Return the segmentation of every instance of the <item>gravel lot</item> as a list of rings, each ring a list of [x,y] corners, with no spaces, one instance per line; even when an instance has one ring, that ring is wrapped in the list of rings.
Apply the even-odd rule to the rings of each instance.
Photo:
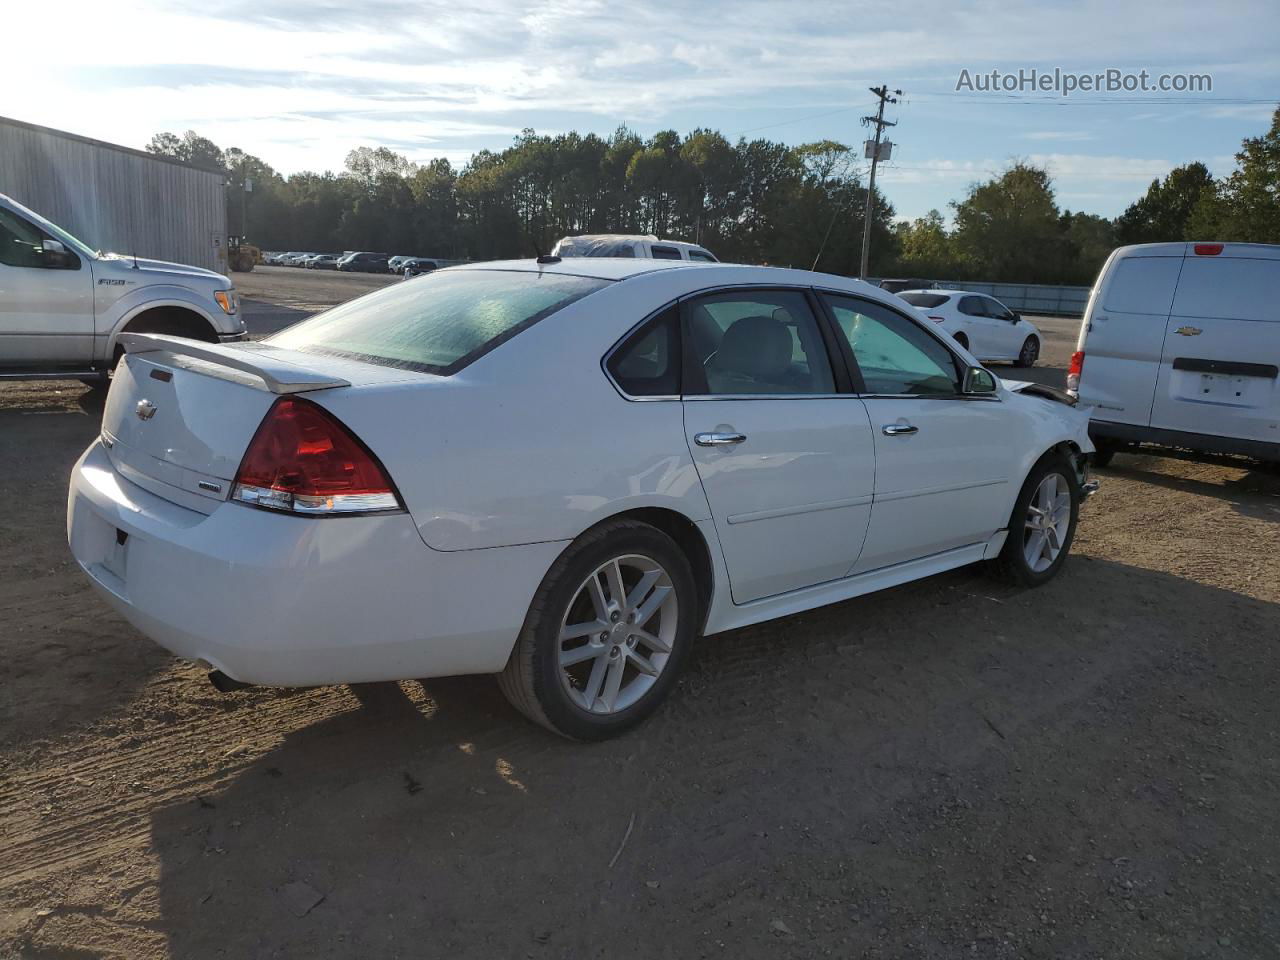
[[[670,703],[646,726],[621,740],[590,747],[565,743],[519,719],[487,678],[217,695],[197,668],[172,661],[95,599],[65,548],[64,505],[68,469],[96,432],[101,407],[78,385],[30,382],[0,387],[0,639],[7,667],[0,697],[0,957],[638,957],[1258,957],[1279,955],[1280,785],[1280,476],[1242,461],[1118,456],[1083,515],[1074,555],[1056,582],[1036,592],[1013,591],[970,569],[706,640]],[[388,279],[265,268],[236,278],[259,334]],[[1060,383],[1076,322],[1038,319],[1047,340],[1036,378]]]

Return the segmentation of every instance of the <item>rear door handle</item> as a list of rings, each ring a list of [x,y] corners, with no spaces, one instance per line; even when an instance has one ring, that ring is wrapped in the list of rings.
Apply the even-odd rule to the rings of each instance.
[[[918,432],[917,426],[906,424],[890,424],[885,426],[881,429],[885,435],[890,436],[910,435]]]
[[[697,433],[694,438],[695,444],[705,447],[723,446],[739,444],[747,439],[745,435],[740,433]]]

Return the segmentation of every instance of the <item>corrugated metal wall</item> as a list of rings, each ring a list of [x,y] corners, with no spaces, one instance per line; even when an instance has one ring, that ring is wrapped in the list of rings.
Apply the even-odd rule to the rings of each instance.
[[[47,218],[95,249],[183,263],[226,272],[225,245],[227,230],[222,174],[159,159],[138,152],[0,118],[0,191]]]

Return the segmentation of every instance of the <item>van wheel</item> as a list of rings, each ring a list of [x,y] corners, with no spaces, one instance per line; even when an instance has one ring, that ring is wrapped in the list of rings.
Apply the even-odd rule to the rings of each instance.
[[[691,567],[684,553],[668,535],[645,523],[617,519],[587,532],[564,552],[547,573],[534,598],[510,660],[498,678],[501,689],[514,706],[532,720],[570,739],[593,741],[615,736],[645,720],[667,696],[688,656],[699,622],[698,595]]]
[[[1065,561],[1073,541],[1078,519],[1080,492],[1073,468],[1061,454],[1051,453],[1041,459],[1032,470],[1024,484],[1011,514],[1006,542],[994,564],[994,572],[1001,578],[1017,586],[1034,587],[1046,583],[1056,575]]]
[[[1016,364],[1020,367],[1028,368],[1033,366],[1038,358],[1040,346],[1038,339],[1034,336],[1028,336],[1022,347]]]

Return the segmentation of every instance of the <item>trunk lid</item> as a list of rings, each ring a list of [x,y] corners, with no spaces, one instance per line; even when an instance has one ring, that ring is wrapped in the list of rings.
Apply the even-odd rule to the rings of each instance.
[[[122,335],[121,342],[127,351],[117,368],[104,410],[102,436],[114,466],[128,479],[159,496],[206,513],[228,498],[234,477],[248,445],[271,406],[280,395],[321,390],[346,390],[356,386],[413,378],[415,374],[354,361],[285,350],[258,343],[219,345],[155,335]]]

